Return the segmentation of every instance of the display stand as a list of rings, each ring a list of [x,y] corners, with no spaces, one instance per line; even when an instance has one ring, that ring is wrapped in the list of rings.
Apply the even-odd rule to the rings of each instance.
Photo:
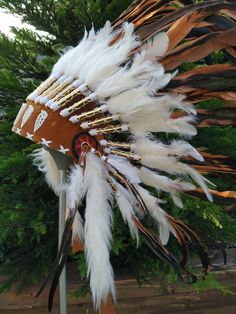
[[[58,237],[58,247],[60,247],[62,237],[65,225],[66,205],[66,191],[64,187],[65,187],[66,181],[66,173],[70,164],[71,160],[71,158],[61,153],[51,149],[47,149],[51,155],[55,162],[59,171],[60,190],[59,193],[59,214]],[[66,277],[66,267],[64,267],[59,280],[59,284],[60,306],[60,314],[67,314],[67,300]]]

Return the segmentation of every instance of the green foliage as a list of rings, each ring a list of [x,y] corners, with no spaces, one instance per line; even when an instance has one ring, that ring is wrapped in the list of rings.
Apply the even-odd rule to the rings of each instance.
[[[58,59],[63,48],[72,45],[76,45],[84,31],[84,27],[90,28],[94,22],[95,29],[102,26],[106,19],[114,20],[127,6],[132,1],[128,0],[86,0],[0,0],[0,7],[21,16],[24,21],[32,25],[38,30],[46,32],[42,35],[25,29],[13,29],[16,38],[12,39],[0,33],[0,114],[3,114],[0,125],[0,181],[0,274],[6,275],[6,283],[1,286],[1,291],[5,290],[14,282],[19,282],[18,289],[30,282],[37,281],[39,275],[47,273],[57,251],[57,199],[47,187],[43,178],[31,164],[31,160],[28,156],[37,146],[15,134],[11,132],[12,124],[21,104],[29,93],[43,80],[47,77],[54,63]],[[111,259],[116,272],[134,273],[139,283],[145,278],[147,273],[158,276],[163,283],[167,281],[174,283],[178,280],[170,267],[158,260],[143,243],[141,237],[138,248],[135,241],[130,238],[127,225],[125,225],[118,210],[114,208],[114,236]],[[235,222],[223,212],[219,206],[185,196],[185,207],[181,210],[175,207],[169,199],[164,209],[168,212],[183,219],[194,227],[198,221],[197,227],[201,233],[206,234],[213,240],[223,240],[236,241],[236,229]],[[236,157],[236,134],[235,129],[229,127],[202,129],[193,141],[196,147],[207,146],[214,152],[227,154]],[[86,277],[85,255],[81,253],[72,258],[77,261],[82,279]],[[212,177],[221,188],[234,189],[236,184],[232,182],[226,183],[224,178]],[[204,60],[198,64],[184,64],[180,70],[184,71],[199,66],[204,66]],[[178,246],[175,240],[171,238],[169,249],[178,254]],[[223,105],[214,101],[200,105],[211,107]],[[149,227],[154,233],[158,231],[158,227],[148,221]],[[223,58],[221,52],[212,57],[214,62]],[[170,140],[172,136],[165,136],[166,140]],[[87,291],[87,285],[80,290]],[[167,198],[167,195],[159,195]]]
[[[112,1],[104,0],[30,0],[32,1],[24,0],[1,0],[0,7],[9,10],[10,12],[21,16],[23,21],[32,25],[37,29],[48,33],[53,36],[54,40],[66,46],[71,45],[75,45],[81,37],[84,31],[84,27],[91,28],[92,26],[99,27],[103,25],[106,19],[114,20],[128,5],[132,1],[128,0],[110,0]]]
[[[203,292],[201,291],[216,289],[224,294],[230,294],[235,295],[235,292],[232,291],[218,281],[214,273],[209,273],[209,274],[206,279],[207,280],[201,281],[197,281],[194,285],[193,283],[193,288],[198,292]]]

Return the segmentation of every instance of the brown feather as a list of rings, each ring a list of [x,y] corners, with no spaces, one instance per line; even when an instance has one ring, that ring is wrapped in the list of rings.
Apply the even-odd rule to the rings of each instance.
[[[187,42],[180,46],[176,48],[163,59],[162,62],[166,70],[170,70],[174,69],[180,65],[185,62],[195,62],[205,57],[216,50],[225,48],[233,46],[236,46],[236,29],[231,29],[221,32],[216,32],[202,36],[195,40]]]

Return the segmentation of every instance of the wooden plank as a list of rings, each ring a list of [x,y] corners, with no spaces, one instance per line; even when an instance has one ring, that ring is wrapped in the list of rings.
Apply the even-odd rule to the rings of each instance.
[[[179,286],[175,288],[172,294],[165,291],[164,294],[160,292],[160,286],[158,280],[153,279],[150,283],[146,283],[140,287],[138,287],[135,279],[123,274],[116,280],[118,304],[116,304],[117,314],[145,314],[170,314],[174,313],[193,314],[223,314],[226,310],[228,314],[236,313],[236,295],[224,295],[218,291],[207,291],[202,293],[198,293],[191,288],[188,288]],[[47,310],[48,286],[39,298],[35,299],[34,296],[40,285],[35,285],[23,291],[20,295],[15,295],[14,288],[4,294],[0,294],[0,314],[45,314],[49,312]],[[76,313],[85,314],[95,314],[92,304],[91,296],[88,295],[83,298],[76,298],[68,295],[68,313],[72,314]],[[236,268],[232,268],[235,261],[235,256],[236,250],[231,250],[233,254],[229,255],[229,264],[231,268],[215,272],[219,281],[227,287],[236,292]],[[68,269],[68,291],[75,290],[84,283],[79,280],[76,265],[71,265]],[[52,314],[59,314],[59,298],[57,290]],[[215,267],[222,268],[222,258],[219,254],[216,259]]]

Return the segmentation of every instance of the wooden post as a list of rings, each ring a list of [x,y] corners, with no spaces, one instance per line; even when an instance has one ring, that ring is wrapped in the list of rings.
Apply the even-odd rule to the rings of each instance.
[[[102,303],[99,311],[99,314],[116,314],[115,307],[113,302],[112,299],[108,298],[110,299],[107,299],[107,301]]]

